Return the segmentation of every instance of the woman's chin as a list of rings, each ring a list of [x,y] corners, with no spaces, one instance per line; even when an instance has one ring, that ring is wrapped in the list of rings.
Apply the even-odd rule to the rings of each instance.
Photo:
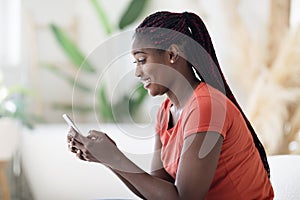
[[[157,94],[152,91],[148,89],[148,93],[149,95],[155,97],[153,96],[157,96],[155,95]]]
[[[154,96],[153,97],[157,95],[157,92],[154,90],[150,88],[147,88],[148,93],[150,96]]]
[[[158,96],[164,95],[160,92],[160,91],[148,89],[148,94],[153,97]]]
[[[160,85],[152,84],[150,86],[146,88],[148,91],[148,93],[149,95],[154,97],[155,96],[160,96],[164,94],[165,94],[165,88],[161,87]]]

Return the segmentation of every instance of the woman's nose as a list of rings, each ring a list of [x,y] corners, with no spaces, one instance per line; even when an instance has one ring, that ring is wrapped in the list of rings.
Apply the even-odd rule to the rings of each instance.
[[[137,77],[141,77],[142,75],[142,71],[141,66],[136,66],[135,73],[136,78]]]

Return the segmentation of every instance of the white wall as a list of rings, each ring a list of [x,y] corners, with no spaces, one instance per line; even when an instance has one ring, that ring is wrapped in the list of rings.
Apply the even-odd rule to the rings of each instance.
[[[300,11],[299,13],[300,5],[300,1],[298,0],[291,0],[291,9],[290,24],[291,28],[295,29],[295,28],[299,27],[300,23]]]

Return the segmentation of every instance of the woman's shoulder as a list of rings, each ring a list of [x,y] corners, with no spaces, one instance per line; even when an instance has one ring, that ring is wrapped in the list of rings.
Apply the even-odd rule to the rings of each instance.
[[[229,98],[221,92],[205,83],[201,83],[195,91],[195,93],[188,104],[185,107],[184,112],[184,116],[190,116],[192,112],[200,119],[206,119],[207,123],[209,122],[217,124],[220,122],[224,122],[224,123],[228,129],[236,120],[236,119],[240,119],[240,112],[237,107],[233,104]]]
[[[204,83],[201,83],[197,88],[195,91],[195,96],[194,101],[198,103],[197,104],[208,106],[214,106],[219,109],[224,109],[228,110],[229,109],[230,111],[238,114],[240,112],[238,109],[228,97],[220,91],[216,89],[208,84]]]
[[[222,92],[208,84],[203,82],[201,82],[197,88],[196,87],[195,92],[196,96],[200,98],[201,97],[210,97],[218,99],[223,98],[227,100],[226,94],[225,96]]]

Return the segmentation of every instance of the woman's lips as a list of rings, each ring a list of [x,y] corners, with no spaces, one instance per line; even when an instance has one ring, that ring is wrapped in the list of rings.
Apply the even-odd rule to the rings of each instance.
[[[144,86],[145,89],[148,89],[151,84],[151,79],[150,78],[142,80],[142,82]]]

